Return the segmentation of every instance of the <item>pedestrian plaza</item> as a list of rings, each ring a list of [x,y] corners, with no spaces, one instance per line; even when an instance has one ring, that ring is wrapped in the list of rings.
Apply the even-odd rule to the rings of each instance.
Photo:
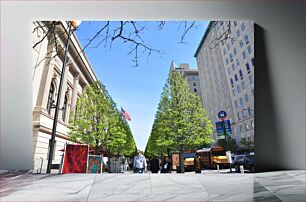
[[[121,174],[112,174],[108,173],[96,174],[33,174],[30,172],[8,172],[2,171],[1,176],[1,201],[89,201],[177,201],[290,201],[294,202],[305,201],[305,171],[301,170],[292,170],[288,171],[281,171],[258,173],[253,174],[249,173],[242,174],[236,173],[209,171],[204,171],[200,174],[191,173],[179,174],[174,173],[170,174],[153,174],[149,173],[141,174],[133,174],[129,173]]]

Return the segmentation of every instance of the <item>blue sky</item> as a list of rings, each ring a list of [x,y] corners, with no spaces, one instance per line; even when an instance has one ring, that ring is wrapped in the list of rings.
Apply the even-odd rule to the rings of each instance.
[[[164,53],[161,57],[153,53],[147,60],[147,55],[139,53],[140,58],[138,67],[134,67],[133,56],[127,54],[130,50],[130,46],[126,43],[119,41],[115,41],[109,51],[109,46],[106,47],[102,44],[96,48],[87,48],[85,52],[98,78],[106,87],[114,101],[117,103],[118,108],[122,107],[131,114],[132,120],[129,124],[138,148],[144,151],[150,133],[162,90],[167,78],[172,59],[178,65],[181,63],[189,63],[191,68],[196,68],[196,62],[194,55],[206,28],[208,23],[207,21],[197,21],[198,28],[190,30],[185,38],[186,44],[179,43],[183,30],[178,30],[179,26],[178,22],[167,21],[162,31],[157,29],[158,22],[154,21],[150,22],[137,22],[146,26],[143,35],[144,42],[152,47],[163,51]],[[106,22],[90,22],[83,21],[76,32],[76,33],[83,47],[90,39]],[[100,37],[93,41],[93,46],[100,42]],[[114,25],[118,25],[118,22],[112,21],[110,29]]]

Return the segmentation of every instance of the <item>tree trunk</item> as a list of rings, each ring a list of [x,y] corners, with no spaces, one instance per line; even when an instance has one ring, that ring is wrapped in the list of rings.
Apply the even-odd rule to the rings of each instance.
[[[180,146],[180,155],[179,153],[180,161],[179,160],[180,168],[180,173],[184,173],[185,172],[184,167],[184,160],[183,155],[184,151],[182,146]]]
[[[97,144],[95,147],[95,155],[97,155],[99,151],[99,147],[100,148]]]

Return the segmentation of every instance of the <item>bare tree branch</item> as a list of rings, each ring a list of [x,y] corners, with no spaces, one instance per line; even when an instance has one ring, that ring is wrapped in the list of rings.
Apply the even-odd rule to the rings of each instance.
[[[236,40],[235,38],[231,36],[231,21],[225,21],[222,23],[227,23],[227,25],[225,31],[224,31],[218,35],[217,36],[216,38],[211,41],[211,43],[213,47],[210,48],[212,49],[216,47],[221,43],[230,39],[232,40]],[[211,28],[215,28],[217,25],[218,21],[213,21],[211,25]]]
[[[180,39],[180,42],[178,43],[186,43],[185,38],[188,32],[193,28],[197,29],[198,27],[199,26],[195,26],[195,21],[192,21],[190,25],[189,26],[187,21],[184,21],[184,28],[183,33]]]
[[[102,27],[89,41],[84,47],[81,51],[81,53],[84,52],[85,49],[98,37],[101,33],[103,31],[106,29],[108,29],[109,25],[109,21],[106,22],[108,23],[104,24],[106,25]],[[107,39],[107,36],[106,37]]]
[[[166,21],[159,21],[159,24],[157,25],[157,29],[162,30],[164,27],[166,23]]]
[[[128,55],[133,55],[133,62],[135,67],[139,66],[140,54],[146,54],[147,60],[152,54],[156,54],[160,57],[164,54],[163,51],[152,47],[143,39],[143,35],[147,27],[134,21],[120,21],[118,26],[114,27],[111,27],[111,24],[116,26],[116,22],[105,21],[107,22],[91,37],[87,39],[88,41],[81,50],[78,54],[80,57],[80,54],[84,53],[86,49],[91,48],[98,48],[102,43],[105,47],[109,46],[109,50],[111,50],[112,46],[115,41],[120,41],[124,44],[128,44],[130,48]],[[182,29],[183,32],[180,39],[180,43],[185,43],[187,33],[192,29],[198,27],[195,25],[195,21],[189,22],[183,20],[180,24],[179,29],[183,28]],[[61,24],[61,22],[54,22],[47,24],[48,29],[47,33],[32,47],[34,48],[44,40],[48,35],[53,34],[55,44],[58,39],[62,41],[60,36],[58,34],[50,33],[56,31],[52,27],[58,24]],[[157,28],[160,30],[164,28],[166,21],[159,21]],[[58,52],[58,45],[56,44],[56,52]],[[34,28],[33,32],[34,32],[39,28]],[[66,32],[61,33],[66,35]],[[56,53],[55,57],[58,55]],[[91,26],[91,24],[88,25]],[[112,34],[109,33],[112,32]]]

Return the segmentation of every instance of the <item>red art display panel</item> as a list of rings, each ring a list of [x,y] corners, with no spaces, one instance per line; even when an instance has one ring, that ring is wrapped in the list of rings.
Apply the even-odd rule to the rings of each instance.
[[[86,173],[87,165],[88,154],[89,150],[88,145],[71,145],[67,144],[65,148],[64,161],[63,160],[62,172],[63,174],[68,173]]]

